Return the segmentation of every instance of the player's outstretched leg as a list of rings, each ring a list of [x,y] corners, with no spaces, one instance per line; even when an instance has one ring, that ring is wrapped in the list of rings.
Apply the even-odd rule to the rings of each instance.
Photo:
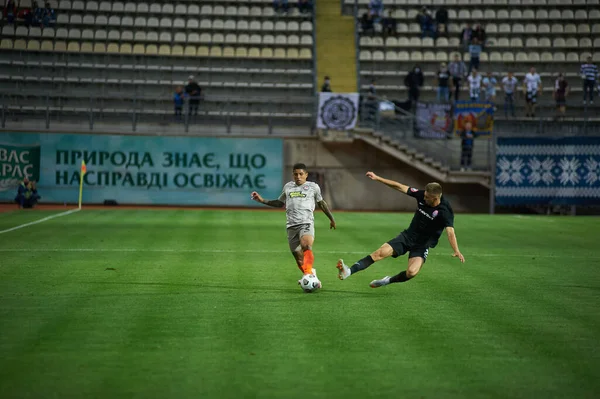
[[[358,261],[353,265],[349,267],[344,263],[342,259],[338,260],[338,262],[336,266],[338,270],[338,275],[339,279],[343,280],[347,278],[351,275],[363,270],[364,270],[374,263],[378,261],[386,258],[393,255],[394,251],[392,247],[387,243],[385,243],[377,250],[370,255],[363,258]]]
[[[425,262],[425,258],[420,257],[415,257],[409,258],[407,270],[400,273],[392,277],[388,276],[378,280],[374,280],[369,284],[373,288],[378,288],[389,284],[406,282],[416,276]]]

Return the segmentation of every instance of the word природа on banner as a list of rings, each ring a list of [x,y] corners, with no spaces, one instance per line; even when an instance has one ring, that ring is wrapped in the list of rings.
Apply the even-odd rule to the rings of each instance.
[[[242,189],[264,189],[266,186],[264,181],[265,175],[259,172],[268,163],[264,154],[229,153],[226,167],[220,163],[213,152],[203,153],[193,152],[189,153],[171,152],[163,152],[158,160],[148,152],[94,151],[56,150],[57,169],[55,173],[56,185],[79,185],[80,172],[71,168],[59,169],[60,165],[71,166],[80,165],[82,159],[88,167],[83,179],[85,185],[135,187],[160,190],[170,187],[183,188]],[[218,172],[222,169],[227,169],[226,173]],[[184,172],[180,169],[191,169]]]

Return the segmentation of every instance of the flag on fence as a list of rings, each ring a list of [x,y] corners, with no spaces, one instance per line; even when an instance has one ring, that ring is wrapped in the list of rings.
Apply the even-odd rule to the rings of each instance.
[[[481,102],[459,101],[454,105],[454,128],[455,134],[459,134],[464,128],[465,122],[470,122],[477,133],[477,137],[486,136],[491,136],[492,134],[494,123],[494,104],[487,102]]]
[[[452,123],[451,104],[422,103],[417,103],[416,118],[416,136],[422,138],[445,139],[452,130]]]
[[[319,93],[319,102],[317,128],[321,129],[344,130],[353,129],[356,125],[358,115],[359,97],[359,93],[329,93]]]

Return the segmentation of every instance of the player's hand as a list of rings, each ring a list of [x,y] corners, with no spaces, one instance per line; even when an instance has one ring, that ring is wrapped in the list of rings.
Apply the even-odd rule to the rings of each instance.
[[[251,199],[253,199],[255,201],[262,203],[264,201],[262,197],[255,191],[251,193]]]
[[[378,180],[378,176],[373,172],[370,171],[366,173],[366,176],[372,180]]]
[[[331,222],[330,220],[330,230],[333,229],[335,230],[336,228],[336,223],[333,219]]]
[[[464,263],[465,261],[465,259],[463,255],[459,252],[455,252],[452,256],[452,257],[456,257],[460,259],[461,263]]]

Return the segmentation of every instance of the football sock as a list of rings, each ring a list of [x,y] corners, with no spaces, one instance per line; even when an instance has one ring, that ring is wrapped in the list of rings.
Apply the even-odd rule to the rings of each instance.
[[[411,279],[411,277],[408,277],[405,270],[402,272],[390,278],[389,282],[392,283],[400,283],[405,282]]]
[[[367,268],[375,262],[369,254],[367,257],[363,258],[355,263],[350,269],[352,274],[356,273],[363,270]]]
[[[314,255],[312,249],[308,249],[303,251],[303,263],[302,267],[301,267],[304,274],[312,274],[312,272],[314,261]]]

